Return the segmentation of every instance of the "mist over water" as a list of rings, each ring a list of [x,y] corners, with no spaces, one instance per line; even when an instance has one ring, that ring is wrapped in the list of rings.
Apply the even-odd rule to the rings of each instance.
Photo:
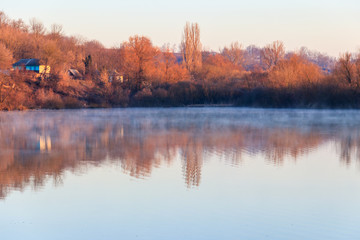
[[[0,113],[0,231],[6,239],[275,239],[359,239],[360,233],[357,223],[360,219],[360,166],[360,110],[290,110],[231,108],[190,108],[140,109],[106,109],[14,112]]]

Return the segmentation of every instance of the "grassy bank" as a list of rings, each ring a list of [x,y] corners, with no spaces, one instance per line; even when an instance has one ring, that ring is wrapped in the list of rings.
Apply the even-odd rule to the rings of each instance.
[[[325,84],[321,83],[277,88],[259,84],[249,87],[249,82],[237,81],[222,83],[207,83],[203,81],[184,81],[171,84],[157,83],[145,84],[139,88],[135,88],[129,82],[119,83],[121,82],[105,83],[100,81],[84,80],[42,80],[12,76],[15,88],[2,88],[2,96],[1,110],[45,109],[88,108],[133,107],[180,107],[187,106],[191,107],[212,106],[224,107],[231,106],[277,108],[333,108],[356,109],[360,108],[360,89],[345,85],[337,84]]]

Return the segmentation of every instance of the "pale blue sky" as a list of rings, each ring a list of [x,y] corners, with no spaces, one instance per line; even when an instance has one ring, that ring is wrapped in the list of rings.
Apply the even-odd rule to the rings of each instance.
[[[199,23],[201,30],[201,40],[206,49],[216,50],[237,40],[246,46],[252,44],[262,46],[275,40],[283,40],[288,50],[295,50],[303,46],[336,56],[341,52],[348,51],[354,52],[360,50],[360,1],[356,0],[274,0],[270,1],[262,0],[243,1],[239,0],[183,0],[179,1],[163,0],[63,0],[30,0],[1,0],[0,9],[13,18],[21,18],[27,22],[30,18],[35,17],[49,26],[53,23],[62,24],[67,35],[80,35],[89,40],[96,39],[100,41],[106,46],[110,47],[127,40],[129,36],[136,34],[144,35],[150,37],[155,45],[160,46],[166,43],[179,45],[183,27],[187,21]]]

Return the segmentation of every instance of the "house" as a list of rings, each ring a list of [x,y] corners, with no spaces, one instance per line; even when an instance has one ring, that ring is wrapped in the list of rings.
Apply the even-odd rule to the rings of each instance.
[[[68,70],[68,74],[72,79],[76,80],[74,79],[78,80],[83,79],[83,76],[78,70],[74,69],[70,69]]]
[[[21,59],[21,60],[13,64],[13,70],[31,71],[35,72],[39,74],[49,74],[50,72],[50,66],[42,65],[40,63],[39,59]]]
[[[108,78],[109,82],[113,82],[117,81],[123,83],[123,75],[119,74],[116,70],[113,70],[108,72],[109,80]]]

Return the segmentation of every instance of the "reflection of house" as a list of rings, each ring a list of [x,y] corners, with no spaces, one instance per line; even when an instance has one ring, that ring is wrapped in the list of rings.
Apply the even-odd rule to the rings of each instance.
[[[21,59],[21,60],[13,64],[13,69],[15,70],[32,71],[41,74],[49,74],[50,72],[50,66],[42,65],[41,66],[39,59]]]
[[[37,150],[44,151],[50,151],[51,149],[51,138],[48,136],[44,137],[46,136],[40,136],[37,146]]]
[[[69,76],[73,79],[79,80],[84,78],[83,77],[83,76],[78,70],[74,69],[69,69],[68,72]]]

